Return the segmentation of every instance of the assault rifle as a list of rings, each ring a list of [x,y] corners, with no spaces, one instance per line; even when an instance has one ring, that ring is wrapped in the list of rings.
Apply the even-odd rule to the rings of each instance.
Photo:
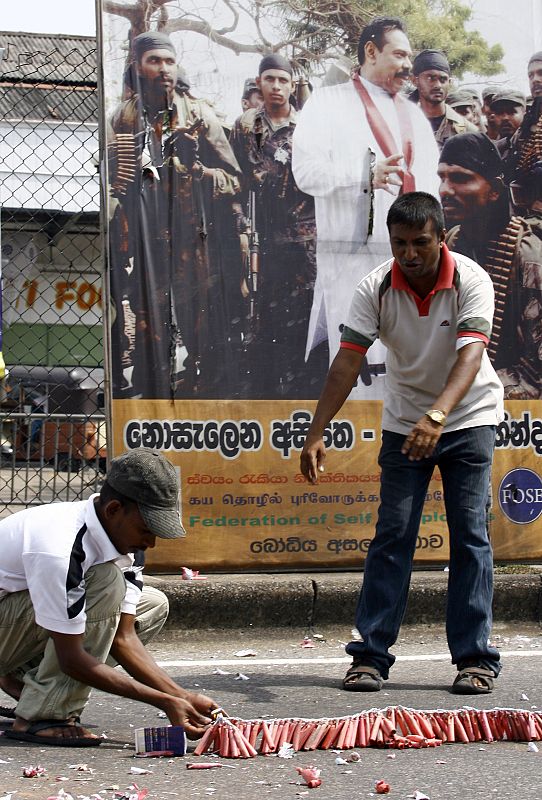
[[[259,324],[259,312],[258,303],[260,287],[260,249],[259,234],[256,227],[256,194],[255,190],[250,190],[249,195],[247,212],[248,231],[249,241],[248,254],[246,260],[246,275],[249,294],[249,332],[251,336],[256,335]]]

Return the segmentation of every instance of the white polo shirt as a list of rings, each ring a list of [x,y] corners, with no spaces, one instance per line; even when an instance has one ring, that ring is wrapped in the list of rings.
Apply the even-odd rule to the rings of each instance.
[[[386,430],[407,435],[441,393],[456,359],[456,350],[474,339],[489,343],[494,309],[494,293],[492,281],[484,269],[467,257],[451,252],[443,245],[438,280],[433,290],[423,299],[418,297],[393,259],[379,266],[361,281],[356,288],[346,325],[341,336],[341,348],[353,349],[363,354],[378,337],[388,348],[386,363],[386,383],[382,427]],[[484,425],[496,425],[503,419],[503,387],[484,350],[480,368],[467,394],[450,413],[446,421],[445,432]]]
[[[55,503],[26,509],[0,521],[0,604],[5,594],[28,590],[34,607],[37,624],[48,630],[61,633],[84,634],[86,621],[85,602],[85,574],[91,566],[114,561],[124,573],[126,581],[126,594],[121,609],[123,613],[134,614],[142,589],[141,574],[143,566],[143,553],[123,555],[116,550],[99,521],[94,506],[96,495],[85,501]]]

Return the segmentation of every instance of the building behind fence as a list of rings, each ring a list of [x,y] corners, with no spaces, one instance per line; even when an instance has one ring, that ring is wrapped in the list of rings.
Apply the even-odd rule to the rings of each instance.
[[[86,497],[99,486],[106,453],[103,387],[102,267],[99,216],[98,145],[98,98],[96,80],[96,40],[92,37],[0,32],[0,47],[4,50],[0,68],[0,183],[3,310],[3,352],[8,372],[2,389],[0,457],[0,516],[14,506],[27,506],[46,501]]]

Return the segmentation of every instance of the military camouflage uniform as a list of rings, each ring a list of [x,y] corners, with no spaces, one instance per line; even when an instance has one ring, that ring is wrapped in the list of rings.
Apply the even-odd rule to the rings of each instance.
[[[121,298],[128,296],[131,310],[135,316],[135,338],[132,355],[134,392],[146,398],[165,398],[179,396],[220,396],[226,390],[222,382],[226,360],[224,350],[224,309],[221,300],[221,266],[218,246],[223,220],[231,216],[231,205],[226,205],[221,216],[221,204],[240,191],[239,167],[220,124],[208,104],[194,98],[187,92],[176,92],[170,109],[149,120],[137,94],[115,110],[110,126],[110,182],[114,201],[118,201],[111,225],[112,294],[118,310],[115,394],[119,395],[121,377],[118,367],[126,341]],[[175,129],[188,127],[198,120],[202,120],[201,127],[193,134],[198,136],[197,160],[213,171],[212,177],[197,181],[193,176],[194,152],[187,148],[186,139]],[[177,376],[176,349],[186,347],[184,368]],[[127,161],[126,148],[133,148],[132,167]]]
[[[247,333],[249,343],[246,352],[252,396],[269,397],[317,397],[321,386],[321,365],[313,370],[311,364],[305,364],[304,355],[316,273],[316,228],[313,198],[300,190],[295,183],[291,169],[292,137],[296,122],[296,110],[291,108],[289,120],[278,128],[272,124],[263,109],[248,109],[235,123],[230,140],[242,170],[246,201],[249,189],[256,192],[256,228],[259,234],[261,262],[259,294],[257,298],[258,320]]]
[[[468,120],[457,113],[452,107],[445,105],[445,114],[439,127],[435,133],[435,138],[440,151],[448,139],[455,135],[466,133],[474,133],[478,132],[478,128]]]
[[[489,347],[490,358],[504,386],[505,399],[537,399],[542,397],[542,216],[532,216],[527,218],[513,217],[508,226],[498,226],[499,233],[486,248],[481,242],[478,248],[461,236],[461,226],[451,229],[446,238],[449,248],[472,258],[484,267],[493,277],[492,262],[499,265],[499,280],[495,282],[496,302],[493,337],[497,336],[497,341],[491,340]],[[501,285],[504,289],[502,325],[497,333],[495,323]],[[508,245],[495,248],[495,243],[507,241]]]

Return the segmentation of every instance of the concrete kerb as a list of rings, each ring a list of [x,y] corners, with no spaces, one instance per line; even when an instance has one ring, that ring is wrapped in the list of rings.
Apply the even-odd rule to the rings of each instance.
[[[147,576],[147,582],[165,592],[170,602],[170,614],[167,627],[174,629],[272,627],[295,627],[306,631],[330,624],[352,625],[363,574],[351,573],[235,574],[208,575],[205,581],[184,581],[177,575],[161,575]],[[542,574],[535,572],[516,574],[496,574],[494,580],[494,620],[502,622],[516,621],[540,622],[542,618]],[[406,615],[404,624],[444,623],[446,604],[447,572],[418,572],[413,573]]]

